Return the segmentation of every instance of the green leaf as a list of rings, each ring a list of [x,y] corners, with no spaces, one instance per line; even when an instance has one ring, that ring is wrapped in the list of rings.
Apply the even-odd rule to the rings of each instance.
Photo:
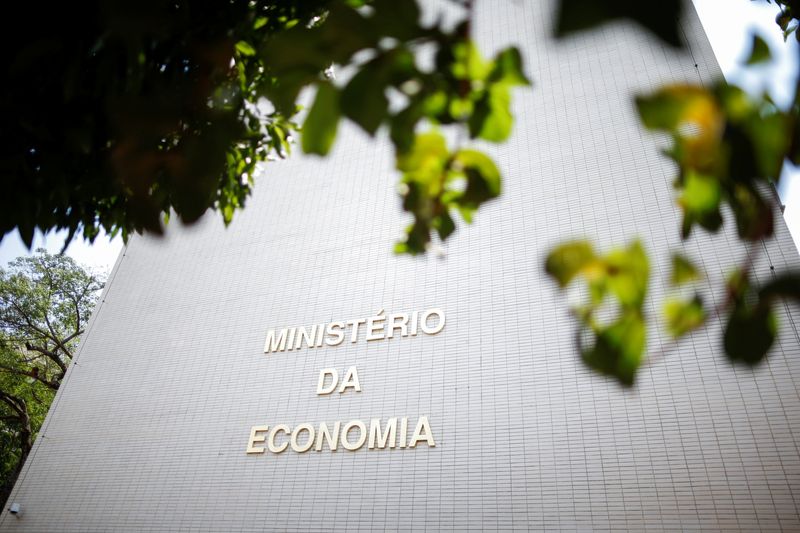
[[[416,135],[411,150],[407,153],[399,155],[396,163],[397,169],[407,173],[410,179],[427,185],[433,180],[439,180],[450,155],[445,138],[439,133],[435,131]]]
[[[494,65],[490,73],[487,81],[490,83],[496,83],[500,82],[510,85],[530,86],[531,82],[525,75],[523,69],[523,62],[519,49],[515,47],[509,47],[498,53],[494,60]]]
[[[597,260],[597,258],[590,244],[586,241],[576,241],[563,244],[551,251],[546,260],[545,267],[546,272],[557,281],[560,287],[564,287],[569,284],[571,280],[589,265]]]
[[[499,170],[491,159],[480,151],[464,149],[454,153],[454,161],[465,173],[467,177],[467,186],[463,194],[458,199],[461,204],[476,207],[485,201],[499,196],[501,189],[501,176]]]
[[[724,335],[724,345],[726,353],[733,362],[741,362],[752,366],[763,360],[773,343],[776,335],[777,323],[774,313],[769,306],[757,306],[753,309],[746,307],[744,303],[739,302],[736,306],[730,316]]]
[[[720,185],[717,179],[713,177],[703,175],[696,172],[690,171],[686,176],[683,189],[683,193],[679,201],[680,205],[688,212],[701,216],[707,213],[714,213],[718,212],[721,198],[721,190]]]
[[[757,164],[757,169],[750,177],[757,177],[772,178],[775,182],[779,180],[783,165],[783,160],[789,153],[792,133],[790,129],[793,119],[781,112],[761,113],[751,113],[743,126],[753,147],[755,163]]]
[[[676,127],[680,120],[685,104],[681,99],[677,98],[669,92],[661,90],[651,95],[643,96],[636,96],[635,101],[639,115],[644,125],[649,129],[656,129],[671,130]]]
[[[612,326],[596,330],[595,344],[590,348],[582,350],[582,358],[587,365],[594,369],[618,379],[620,383],[626,386],[631,386],[634,382],[636,371],[641,364],[646,343],[646,329],[642,316],[636,311],[625,312]]]
[[[738,183],[733,186],[733,194],[729,197],[730,204],[735,216],[739,236],[743,239],[754,241],[771,236],[774,230],[774,218],[773,205],[764,200],[758,191],[753,188]]]
[[[457,80],[484,80],[489,72],[490,66],[482,57],[475,43],[470,40],[466,41],[458,41],[452,46],[452,50],[453,61],[451,65],[451,73]]]
[[[415,0],[376,0],[371,4],[375,12],[370,21],[377,33],[402,40],[411,40],[423,34],[425,30],[419,25],[420,9]]]
[[[383,121],[387,117],[388,101],[385,92],[389,81],[388,77],[389,71],[385,64],[379,58],[368,63],[357,72],[344,89],[341,96],[341,107],[343,114],[363,128],[369,135],[373,136]]]
[[[418,255],[424,253],[430,240],[430,227],[424,222],[417,220],[412,225],[407,228],[405,240],[395,244],[394,251],[398,254]]]
[[[649,262],[646,254],[640,242],[636,241],[625,250],[616,250],[609,253],[605,260],[607,277],[607,287],[615,296],[622,307],[640,309],[646,295],[649,279]]]
[[[434,226],[437,231],[439,235],[441,240],[444,241],[455,231],[455,224],[450,214],[445,211],[444,213],[437,217],[434,221]]]
[[[677,47],[682,46],[682,40],[680,36],[679,22],[681,18],[682,6],[681,0],[661,0],[653,2],[647,2],[640,0],[560,0],[557,17],[556,28],[556,37],[563,37],[572,33],[593,28],[605,23],[621,18],[627,18],[635,21],[670,45]]]
[[[695,266],[686,258],[678,254],[674,254],[672,257],[672,270],[670,279],[670,283],[675,286],[699,279],[700,275]]]
[[[323,156],[328,153],[336,136],[339,119],[339,93],[335,87],[328,83],[320,83],[314,102],[303,125],[301,141],[303,151]]]
[[[759,298],[763,300],[770,300],[776,298],[790,298],[800,303],[800,272],[790,272],[781,274],[761,288],[759,292]]]
[[[753,65],[771,61],[771,53],[768,44],[758,35],[754,34],[752,43],[751,52],[746,62],[747,65]]]
[[[413,103],[406,108],[395,115],[391,118],[390,137],[398,154],[404,153],[410,150],[413,145],[416,125],[422,116],[421,104]]]
[[[245,56],[254,56],[256,53],[255,49],[251,45],[245,41],[238,41],[235,46],[236,50],[241,54]]]
[[[669,333],[675,338],[680,337],[704,324],[706,317],[706,312],[703,306],[702,300],[697,294],[692,300],[688,301],[670,300],[665,303],[663,311]]]
[[[489,87],[485,101],[486,105],[486,111],[481,113],[475,112],[484,120],[479,124],[473,125],[472,120],[470,124],[473,135],[488,141],[495,142],[503,142],[510,136],[513,125],[513,116],[511,112],[511,99],[509,87],[503,83],[496,83]]]

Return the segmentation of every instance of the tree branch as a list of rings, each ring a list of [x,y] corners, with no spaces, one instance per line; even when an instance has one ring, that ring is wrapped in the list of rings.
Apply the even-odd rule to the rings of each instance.
[[[36,368],[28,371],[18,369],[4,365],[0,365],[0,371],[4,371],[12,374],[25,376],[33,378],[53,390],[58,390],[60,385],[59,380],[47,380]],[[59,374],[62,378],[64,373]]]
[[[65,372],[67,367],[65,363],[61,359],[58,354],[43,347],[37,346],[26,342],[25,348],[29,350],[34,351],[46,356],[50,359],[54,361],[63,372]]]

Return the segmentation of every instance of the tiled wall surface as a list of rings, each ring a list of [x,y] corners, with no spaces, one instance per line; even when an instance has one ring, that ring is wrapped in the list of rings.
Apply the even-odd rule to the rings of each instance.
[[[475,23],[481,48],[487,52],[518,42],[535,87],[515,93],[516,132],[508,144],[488,148],[503,169],[504,196],[479,212],[472,227],[461,226],[444,248],[444,257],[399,258],[390,251],[407,220],[400,209],[390,147],[384,138],[372,142],[350,127],[342,130],[333,154],[325,160],[299,157],[267,166],[247,207],[226,230],[215,215],[186,230],[174,223],[166,240],[135,237],[118,261],[100,307],[10,500],[23,507],[22,518],[1,515],[1,531],[232,531],[546,529],[621,530],[797,530],[800,483],[800,346],[794,309],[782,313],[782,334],[767,363],[753,371],[728,365],[721,351],[719,322],[673,346],[654,330],[649,350],[666,354],[642,370],[632,391],[591,373],[576,358],[566,301],[542,271],[547,249],[566,238],[586,236],[605,247],[639,238],[654,256],[652,314],[667,290],[668,249],[680,249],[703,263],[716,296],[724,274],[745,252],[731,233],[711,237],[701,233],[681,244],[678,233],[680,215],[671,185],[676,170],[658,151],[666,140],[642,132],[634,113],[631,95],[677,79],[706,84],[721,74],[694,11],[683,26],[692,48],[683,52],[668,50],[632,25],[621,24],[554,45],[550,40],[552,1],[481,0]],[[429,448],[246,455],[250,426],[329,421],[428,415],[437,445]],[[444,308],[448,325],[438,334],[267,355],[261,353],[267,328],[307,325],[431,307]],[[760,281],[785,268],[800,267],[800,258],[781,219],[776,239],[760,248],[754,271]],[[316,396],[319,369],[358,367],[363,392]]]

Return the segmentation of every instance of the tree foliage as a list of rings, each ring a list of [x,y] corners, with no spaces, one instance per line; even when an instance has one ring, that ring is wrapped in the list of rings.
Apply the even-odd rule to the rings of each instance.
[[[515,86],[528,84],[517,49],[506,49],[491,60],[483,59],[470,38],[469,3],[463,7],[463,22],[452,29],[443,21],[423,26],[415,0],[339,1],[288,2],[255,0],[199,7],[188,1],[131,3],[116,1],[39,10],[30,4],[28,20],[37,21],[37,31],[5,35],[3,45],[14,61],[7,70],[14,82],[2,85],[3,112],[10,127],[0,133],[3,180],[12,188],[0,205],[0,233],[17,228],[29,247],[35,230],[65,229],[93,240],[101,228],[112,234],[162,230],[162,222],[172,211],[187,223],[197,220],[208,208],[218,209],[227,223],[249,195],[258,163],[287,155],[300,129],[297,124],[298,98],[302,89],[316,85],[316,97],[305,118],[301,143],[305,152],[325,155],[332,146],[340,119],[351,120],[372,136],[383,126],[389,129],[401,167],[411,160],[407,154],[421,148],[414,137],[421,122],[436,125],[463,124],[472,137],[500,143],[511,133],[510,90]],[[437,153],[439,174],[424,184],[416,180],[407,181],[405,206],[416,218],[400,251],[421,253],[434,230],[444,236],[453,224],[447,212],[452,207],[469,220],[476,207],[499,192],[496,168],[483,162],[464,166],[457,147]],[[447,184],[460,177],[468,182],[469,194],[453,194]],[[423,68],[418,61],[421,46],[433,54],[435,68]],[[351,72],[344,83],[334,80],[333,72]]]
[[[9,269],[0,269],[0,448],[3,459],[0,465],[0,478],[3,492],[0,499],[5,500],[41,426],[48,409],[72,359],[103,284],[98,276],[88,273],[69,257],[49,254],[39,249],[34,256],[20,258],[10,264]]]
[[[739,238],[745,242],[756,242],[773,237],[775,216],[780,216],[774,189],[785,163],[797,165],[800,161],[800,82],[798,78],[794,99],[788,109],[780,109],[767,93],[753,97],[738,87],[720,80],[712,86],[690,85],[665,86],[650,94],[637,96],[636,103],[642,123],[646,128],[667,133],[673,141],[667,154],[676,164],[678,172],[674,184],[683,214],[680,235],[686,241],[696,228],[715,233],[723,226],[723,209],[727,206],[732,214]],[[663,306],[663,321],[669,334],[676,339],[704,325],[709,316],[726,315],[723,343],[727,355],[732,362],[755,365],[765,358],[776,337],[777,323],[774,307],[779,299],[800,300],[800,276],[792,272],[776,274],[771,281],[760,287],[756,286],[750,269],[756,252],[750,252],[746,259],[729,277],[721,305],[709,310],[698,293],[688,299],[668,299]],[[606,296],[624,309],[626,296],[612,290],[599,294],[595,288],[609,286],[645,260],[635,255],[622,260],[624,265],[611,269],[594,268],[596,259],[587,242],[574,242],[552,250],[547,259],[546,270],[563,287],[571,280],[564,273],[583,273],[592,288],[592,304],[572,309],[583,328],[590,328],[590,350],[581,349],[589,365],[615,377],[626,386],[632,384],[636,369],[645,361],[645,330],[636,322],[635,336],[625,311],[616,322],[598,324],[591,320],[594,309],[607,304]],[[695,283],[702,275],[688,259],[675,254],[669,283],[674,286]],[[626,14],[672,44],[671,31],[663,25],[678,16],[677,2],[669,15],[656,21],[642,18],[635,9],[624,9]],[[777,0],[780,11],[776,19],[786,37],[796,31],[798,24],[795,3]],[[754,35],[751,53],[745,64],[753,67],[771,60],[767,43]],[[615,8],[598,14],[596,22],[619,15]],[[644,295],[649,288],[646,275],[640,288]],[[622,6],[627,2],[610,2],[611,6]],[[641,314],[637,317],[644,322],[648,318]]]
[[[228,222],[249,195],[256,164],[268,157],[282,157],[289,152],[293,112],[264,112],[258,105],[260,94],[271,81],[251,45],[293,24],[305,25],[319,15],[326,2],[231,2],[197,5],[187,1],[111,2],[60,3],[43,8],[37,4],[20,3],[13,23],[0,38],[6,55],[12,59],[5,66],[7,81],[0,86],[0,104],[6,126],[0,130],[0,171],[8,192],[0,201],[0,234],[18,227],[21,237],[30,247],[35,227],[45,231],[65,228],[92,241],[102,228],[112,235],[144,231],[161,232],[163,217],[173,211],[185,222],[197,220],[210,206],[219,210]]]

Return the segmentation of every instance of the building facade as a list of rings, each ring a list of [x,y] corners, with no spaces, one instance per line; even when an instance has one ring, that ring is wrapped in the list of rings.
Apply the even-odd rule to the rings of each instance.
[[[542,271],[546,251],[566,238],[587,237],[602,247],[626,244],[638,236],[654,258],[650,314],[657,315],[669,267],[668,249],[679,249],[704,265],[709,296],[746,251],[732,233],[701,234],[682,244],[672,182],[677,170],[659,151],[665,139],[644,133],[635,113],[632,96],[674,81],[708,84],[722,75],[695,12],[691,8],[681,26],[690,46],[684,51],[669,50],[632,25],[618,24],[555,44],[551,39],[554,2],[479,1],[475,32],[485,54],[513,43],[520,46],[535,87],[515,92],[515,132],[510,142],[488,149],[503,171],[504,193],[479,211],[472,226],[462,226],[439,253],[422,258],[398,257],[390,251],[407,221],[399,205],[390,144],[345,127],[328,159],[300,157],[267,166],[247,207],[226,230],[216,214],[187,229],[173,223],[166,238],[134,237],[120,255],[82,344],[10,498],[23,512],[0,517],[2,531],[221,531],[582,529],[587,530],[800,529],[800,348],[794,308],[781,310],[781,334],[766,363],[753,370],[730,366],[722,352],[720,321],[685,339],[641,371],[630,391],[585,369],[576,353],[566,299]],[[762,281],[775,269],[800,268],[800,258],[781,219],[774,239],[765,243],[752,271]],[[653,329],[648,342],[652,353],[669,343],[666,336]]]

